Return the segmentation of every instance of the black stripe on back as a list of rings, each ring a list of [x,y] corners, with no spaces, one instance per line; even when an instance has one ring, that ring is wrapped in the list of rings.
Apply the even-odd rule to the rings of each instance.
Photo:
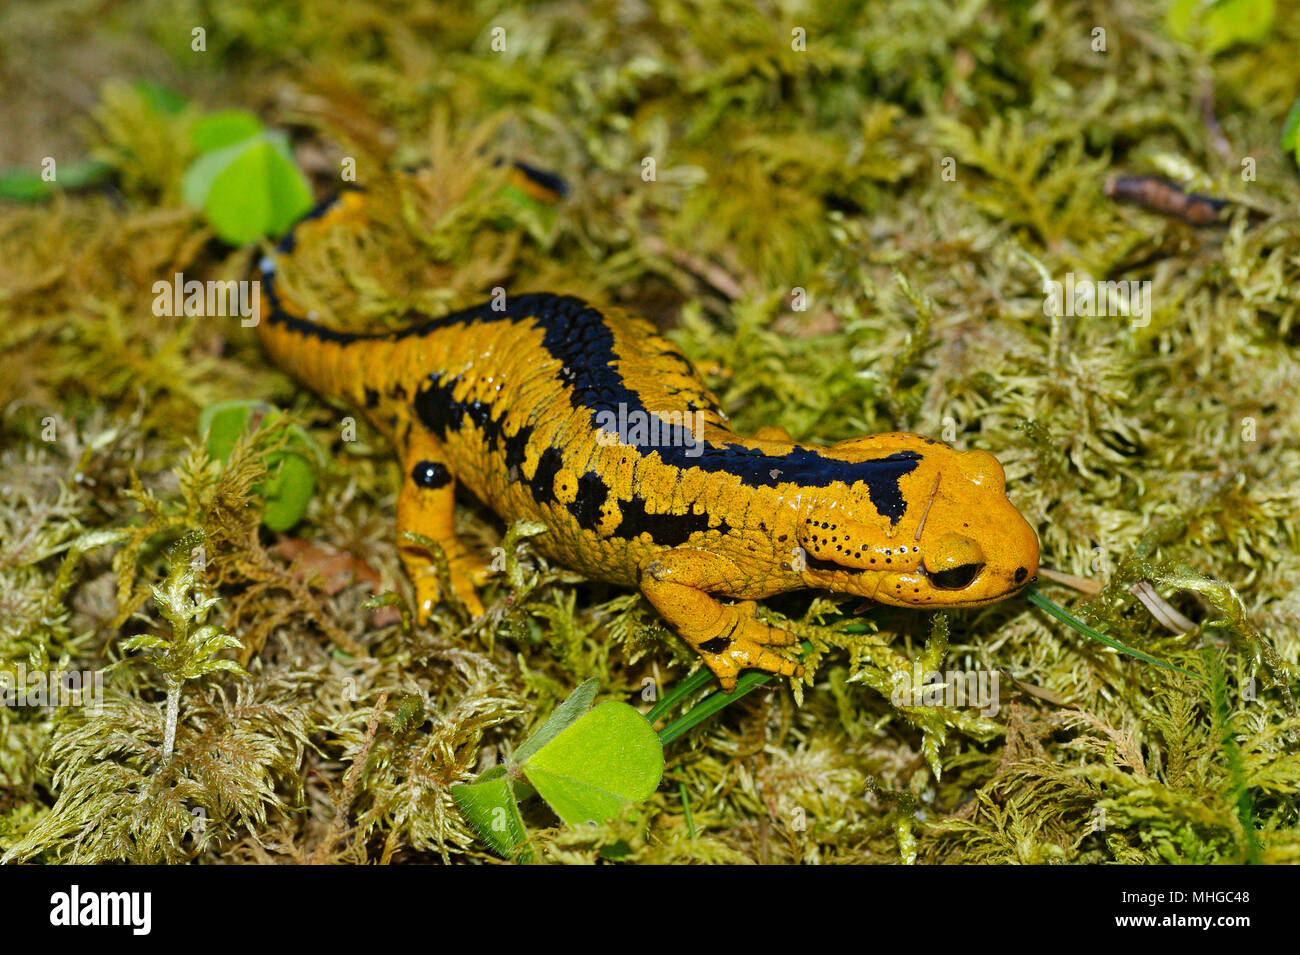
[[[543,331],[542,347],[561,364],[560,377],[569,388],[570,404],[576,409],[617,414],[620,403],[630,412],[648,413],[639,394],[628,386],[615,366],[614,334],[603,315],[578,298],[540,293],[512,297],[504,310],[495,311],[485,304],[434,320],[398,336],[426,335],[455,325],[495,321],[529,322]],[[696,468],[707,472],[733,475],[749,487],[773,487],[786,483],[822,489],[835,482],[864,484],[875,509],[896,524],[907,511],[898,481],[917,467],[923,455],[911,450],[864,462],[847,462],[827,457],[812,449],[796,447],[781,456],[731,443],[704,442],[696,456],[688,453],[695,443],[681,426],[660,424],[660,442],[635,446],[641,454],[657,453],[664,463],[683,469]],[[502,427],[479,402],[457,403],[452,396],[455,380],[445,384],[435,372],[416,398],[416,411],[431,430],[440,433],[457,426],[467,414],[483,428],[499,436]]]

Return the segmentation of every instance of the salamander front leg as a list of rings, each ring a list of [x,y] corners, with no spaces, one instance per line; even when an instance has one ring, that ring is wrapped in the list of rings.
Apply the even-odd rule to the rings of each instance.
[[[422,437],[412,440],[403,457],[403,481],[397,504],[397,525],[399,554],[415,589],[417,618],[424,623],[441,595],[441,588],[433,562],[424,548],[404,538],[404,532],[414,532],[436,540],[446,556],[453,590],[474,617],[482,614],[484,609],[475,589],[484,583],[488,575],[486,562],[471,553],[457,536],[454,527],[454,481],[437,444],[432,438]]]
[[[780,675],[800,677],[804,671],[801,665],[772,651],[769,647],[794,645],[798,639],[788,632],[768,625],[755,618],[756,604],[748,600],[733,604],[721,604],[707,591],[728,589],[728,578],[733,578],[739,573],[730,561],[699,551],[674,549],[649,562],[641,569],[640,586],[643,593],[680,636],[693,646],[727,692],[734,690],[739,673],[745,669],[757,669]]]

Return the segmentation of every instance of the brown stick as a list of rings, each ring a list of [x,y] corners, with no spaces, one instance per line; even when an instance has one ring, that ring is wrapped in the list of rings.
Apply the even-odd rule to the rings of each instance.
[[[1177,217],[1193,225],[1201,226],[1225,224],[1227,217],[1225,211],[1231,204],[1227,201],[1200,194],[1187,192],[1171,181],[1152,176],[1118,176],[1108,179],[1105,185],[1105,194],[1112,199],[1141,206],[1156,212]]]

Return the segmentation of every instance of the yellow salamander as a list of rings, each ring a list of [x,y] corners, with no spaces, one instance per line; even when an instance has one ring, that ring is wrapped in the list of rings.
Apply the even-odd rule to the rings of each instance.
[[[475,615],[484,609],[475,590],[487,578],[486,562],[455,536],[453,516],[454,488],[461,483],[507,521],[530,518],[549,528],[533,541],[544,555],[593,578],[637,588],[730,691],[744,668],[800,677],[803,668],[780,650],[795,643],[794,636],[755,618],[756,600],[805,587],[850,594],[895,606],[931,609],[979,606],[1018,592],[1035,577],[1040,550],[1035,531],[1008,500],[1003,469],[986,451],[960,451],[916,434],[891,433],[852,438],[827,447],[798,443],[776,427],[747,438],[736,433],[682,351],[647,321],[561,294],[524,294],[450,314],[397,333],[349,334],[319,325],[276,290],[276,268],[303,238],[304,222],[320,228],[364,220],[364,193],[352,189],[316,207],[260,265],[264,347],[280,366],[326,397],[355,404],[395,444],[403,476],[397,507],[398,547],[415,590],[419,619],[424,621],[441,594],[430,556],[401,535],[410,530],[438,541],[447,556],[455,592]]]

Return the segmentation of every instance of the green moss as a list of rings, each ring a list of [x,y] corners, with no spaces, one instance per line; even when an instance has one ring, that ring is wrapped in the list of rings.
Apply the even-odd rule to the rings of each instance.
[[[1162,1],[1125,4],[830,3],[805,11],[751,4],[361,6],[344,0],[234,1],[220,4],[125,4],[106,22],[68,3],[38,17],[0,12],[5,49],[46,49],[63,36],[102,56],[98,102],[75,123],[38,97],[14,97],[0,115],[66,145],[112,166],[117,187],[0,207],[0,669],[103,671],[104,709],[0,706],[0,847],[10,859],[100,861],[464,861],[493,859],[457,813],[449,788],[500,761],[584,678],[646,708],[685,679],[697,661],[637,595],[584,582],[531,551],[528,526],[508,528],[467,500],[461,529],[502,564],[478,622],[448,605],[414,628],[392,534],[397,469],[377,434],[341,440],[341,415],[275,372],[237,320],[154,316],[152,285],[171,278],[242,279],[259,250],[224,248],[178,200],[195,117],[233,105],[294,133],[297,161],[325,190],[349,156],[375,196],[376,228],[321,244],[281,276],[297,297],[341,325],[387,328],[477,302],[495,285],[571,292],[648,314],[686,348],[743,430],[777,422],[809,441],[906,428],[995,453],[1006,466],[1013,500],[1040,530],[1046,566],[1102,585],[1090,598],[1040,580],[1040,587],[1099,630],[1194,674],[1168,672],[1103,650],[1019,600],[946,616],[855,610],[855,602],[806,597],[772,601],[763,609],[809,642],[810,683],[761,687],[668,746],[665,784],[631,819],[570,831],[535,805],[525,811],[538,859],[553,862],[1300,862],[1297,660],[1300,655],[1300,338],[1300,176],[1277,140],[1300,77],[1293,48],[1300,12],[1280,3],[1267,40],[1207,54],[1168,36]],[[257,487],[290,426],[327,452],[308,511],[290,541],[263,528]],[[1105,198],[1112,173],[1158,174],[1259,210],[1202,230]],[[1153,282],[1150,321],[1044,315],[1044,280],[1075,276]],[[914,668],[999,673],[999,711],[894,702],[897,680]],[[198,446],[201,409],[228,399],[267,399],[288,411],[278,424],[245,437],[222,469]],[[554,211],[510,198],[498,154],[559,171],[574,193]],[[118,41],[127,35],[146,49],[151,81],[184,92],[189,108],[160,111]],[[1129,588],[1145,580],[1194,626],[1178,634],[1161,624]],[[193,54],[164,24],[208,22],[207,53]],[[425,174],[392,182],[381,171],[429,161]],[[492,50],[492,27],[506,27],[506,51]],[[340,554],[359,579],[334,579]]]

